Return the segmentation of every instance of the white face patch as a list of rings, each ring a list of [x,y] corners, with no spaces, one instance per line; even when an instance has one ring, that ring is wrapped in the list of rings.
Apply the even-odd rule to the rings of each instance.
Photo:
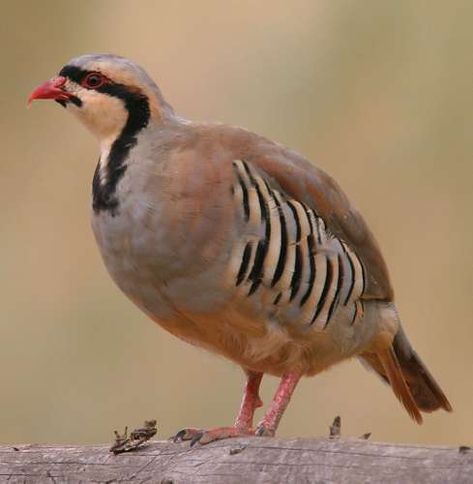
[[[92,133],[98,140],[102,146],[110,146],[113,142],[120,134],[127,120],[128,113],[124,105],[123,100],[94,90],[84,88],[74,82],[68,80],[65,87],[67,91],[78,97],[82,102],[82,106],[78,107],[71,103],[68,104],[68,108]]]
[[[75,115],[92,133],[99,141],[101,149],[101,153],[99,163],[99,173],[102,184],[106,181],[107,176],[106,171],[107,160],[113,143],[119,136],[127,120],[128,113],[124,106],[123,100],[94,90],[84,88],[75,82],[68,80],[66,84],[67,91],[72,93],[82,101],[82,105],[80,107],[68,102],[67,109]]]

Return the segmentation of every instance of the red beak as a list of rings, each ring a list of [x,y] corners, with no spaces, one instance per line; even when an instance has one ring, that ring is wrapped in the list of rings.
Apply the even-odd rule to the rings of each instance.
[[[61,101],[66,101],[73,96],[62,88],[66,81],[66,77],[58,76],[47,81],[42,84],[35,89],[30,95],[28,99],[28,105],[30,105],[33,100],[40,99],[51,99]]]

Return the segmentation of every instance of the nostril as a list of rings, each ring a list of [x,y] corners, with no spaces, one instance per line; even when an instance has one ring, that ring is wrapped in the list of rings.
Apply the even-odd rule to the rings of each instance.
[[[57,88],[61,87],[65,84],[66,80],[66,78],[62,76],[57,76],[59,77],[54,78],[52,82],[53,87],[57,87]]]

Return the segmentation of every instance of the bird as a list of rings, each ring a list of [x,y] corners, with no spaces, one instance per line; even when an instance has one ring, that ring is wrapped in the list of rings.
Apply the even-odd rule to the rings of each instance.
[[[394,293],[386,264],[378,244],[363,217],[331,176],[294,150],[245,129],[220,123],[192,122],[175,113],[152,78],[134,61],[112,54],[86,54],[70,60],[57,74],[33,90],[28,100],[52,99],[78,118],[98,140],[100,152],[92,183],[92,228],[106,268],[122,292],[152,320],[179,339],[222,356],[241,367],[247,376],[240,408],[233,425],[208,429],[186,427],[175,434],[174,440],[205,444],[215,440],[243,436],[274,436],[300,378],[313,376],[347,359],[356,358],[388,384],[414,421],[422,424],[422,413],[441,409],[452,411],[451,403],[407,339],[394,300]],[[254,412],[263,405],[258,391],[264,374],[279,377],[279,385],[261,421],[254,426]]]

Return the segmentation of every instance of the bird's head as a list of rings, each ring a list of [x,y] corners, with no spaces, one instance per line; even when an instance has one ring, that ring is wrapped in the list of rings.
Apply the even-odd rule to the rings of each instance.
[[[143,129],[151,120],[162,122],[173,115],[172,109],[164,100],[158,87],[143,69],[128,59],[110,54],[89,54],[72,59],[60,70],[58,75],[40,85],[30,94],[29,103],[37,99],[53,99],[75,115],[99,140],[102,144],[108,144],[118,137],[128,124],[134,124],[128,128]]]

